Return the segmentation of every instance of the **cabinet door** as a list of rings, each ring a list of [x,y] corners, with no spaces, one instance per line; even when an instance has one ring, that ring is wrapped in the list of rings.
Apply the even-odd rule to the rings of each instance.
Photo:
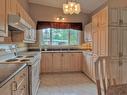
[[[72,71],[71,66],[71,62],[70,57],[71,59],[71,53],[63,53],[62,56],[62,71],[64,72],[68,72]]]
[[[123,58],[126,58],[127,56],[127,27],[121,27],[120,32],[121,30],[122,35],[121,39],[122,39],[121,51]]]
[[[62,58],[63,54],[61,53],[53,53],[53,72],[61,72],[62,70]]]
[[[0,36],[7,36],[6,33],[7,29],[6,31],[6,19],[7,21],[6,14],[6,6],[5,8],[6,4],[6,1],[8,0],[1,0],[0,5]]]
[[[93,53],[97,55],[98,55],[98,51],[99,47],[98,46],[98,40],[99,42],[98,37],[98,32],[93,32]]]
[[[110,31],[108,37],[109,35],[108,39],[109,37],[109,55],[113,57],[119,57],[120,50],[121,44],[121,32],[119,27],[110,27],[109,30]]]
[[[72,53],[71,58],[72,70],[75,71],[81,71],[81,67],[82,57],[82,53]]]
[[[82,70],[85,74],[88,70],[88,66],[87,68],[86,62],[87,60],[86,59],[85,52],[83,52],[83,61]]]
[[[35,42],[36,40],[36,33],[35,29],[31,29],[32,31],[32,42]]]
[[[86,25],[85,28],[85,42],[93,41],[92,40],[92,24],[90,23]]]
[[[44,73],[53,72],[53,65],[52,60],[53,62],[52,57],[52,53],[42,53],[42,61],[41,65],[42,69],[41,67],[41,72]]]
[[[92,79],[95,83],[96,82],[95,71],[95,63],[98,57],[96,56],[92,56],[92,60],[91,58],[92,62]]]
[[[97,55],[98,55],[98,50],[99,48],[98,43],[99,39],[98,26],[99,28],[98,19],[98,15],[96,15],[92,17],[92,28],[93,42],[93,53]]]
[[[100,43],[100,48],[99,53],[100,51],[100,56],[104,56],[108,55],[107,51],[108,52],[107,50],[108,46],[108,27],[107,26],[103,26],[101,27],[99,33],[100,31],[100,39],[99,43],[100,41],[99,45]]]
[[[102,26],[107,26],[108,24],[108,7],[106,7],[100,11],[99,14],[99,24],[100,28]]]
[[[109,9],[109,25],[114,26],[119,26],[120,13],[120,10],[117,8],[113,8]]]
[[[119,15],[120,13],[120,18],[122,21],[122,26],[127,26],[127,8],[123,8],[121,9]]]
[[[15,95],[15,91],[11,88],[15,88],[11,86],[13,86],[14,79],[11,79],[11,80],[7,82],[4,86],[0,88],[0,95]]]
[[[92,25],[91,22],[88,26],[87,37],[88,35],[88,41],[92,41]]]

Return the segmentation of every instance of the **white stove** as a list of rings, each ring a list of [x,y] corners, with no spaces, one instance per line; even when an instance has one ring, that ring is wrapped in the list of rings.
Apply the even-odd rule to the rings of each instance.
[[[28,83],[29,91],[29,95],[36,95],[37,93],[38,88],[40,83],[40,67],[41,53],[33,53],[28,52],[20,54],[18,56],[14,56],[10,55],[6,58],[5,59],[0,61],[0,63],[4,64],[2,63],[9,64],[27,64],[28,66],[28,73],[29,71],[28,75],[29,73],[28,77],[29,75],[28,80],[29,80]]]

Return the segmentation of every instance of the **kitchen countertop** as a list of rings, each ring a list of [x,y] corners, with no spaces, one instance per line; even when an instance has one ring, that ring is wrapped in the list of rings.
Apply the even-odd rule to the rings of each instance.
[[[38,54],[42,52],[39,51],[26,51],[18,53],[18,55],[22,55],[33,56]]]
[[[0,64],[0,88],[3,86],[11,79],[19,72],[24,68],[26,67],[26,64]]]
[[[82,53],[84,51],[80,50],[62,50],[64,51],[60,50],[62,51],[58,50],[60,51],[40,51],[43,53]]]

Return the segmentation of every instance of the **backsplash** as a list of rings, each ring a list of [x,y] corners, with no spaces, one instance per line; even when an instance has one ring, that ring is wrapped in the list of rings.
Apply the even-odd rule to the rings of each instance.
[[[28,47],[27,44],[22,43],[18,43],[16,44],[17,46],[17,50],[18,52],[27,51]]]

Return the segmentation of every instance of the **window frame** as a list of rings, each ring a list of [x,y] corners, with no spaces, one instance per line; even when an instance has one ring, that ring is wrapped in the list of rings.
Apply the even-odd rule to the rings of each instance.
[[[81,40],[81,31],[80,30],[76,30],[79,31],[78,36],[77,34],[78,38],[78,43],[74,45],[71,45],[70,41],[71,42],[70,40],[71,36],[71,32],[70,34],[71,31],[69,30],[75,30],[73,29],[69,29],[68,38],[68,45],[53,45],[52,42],[52,29],[54,28],[50,28],[50,45],[46,45],[42,44],[43,42],[41,39],[42,36],[43,38],[43,29],[41,29],[39,33],[40,35],[40,46],[48,46],[46,47],[50,46],[48,47],[53,47],[66,46],[64,47],[69,46],[80,46]],[[47,29],[49,28],[44,28]]]

